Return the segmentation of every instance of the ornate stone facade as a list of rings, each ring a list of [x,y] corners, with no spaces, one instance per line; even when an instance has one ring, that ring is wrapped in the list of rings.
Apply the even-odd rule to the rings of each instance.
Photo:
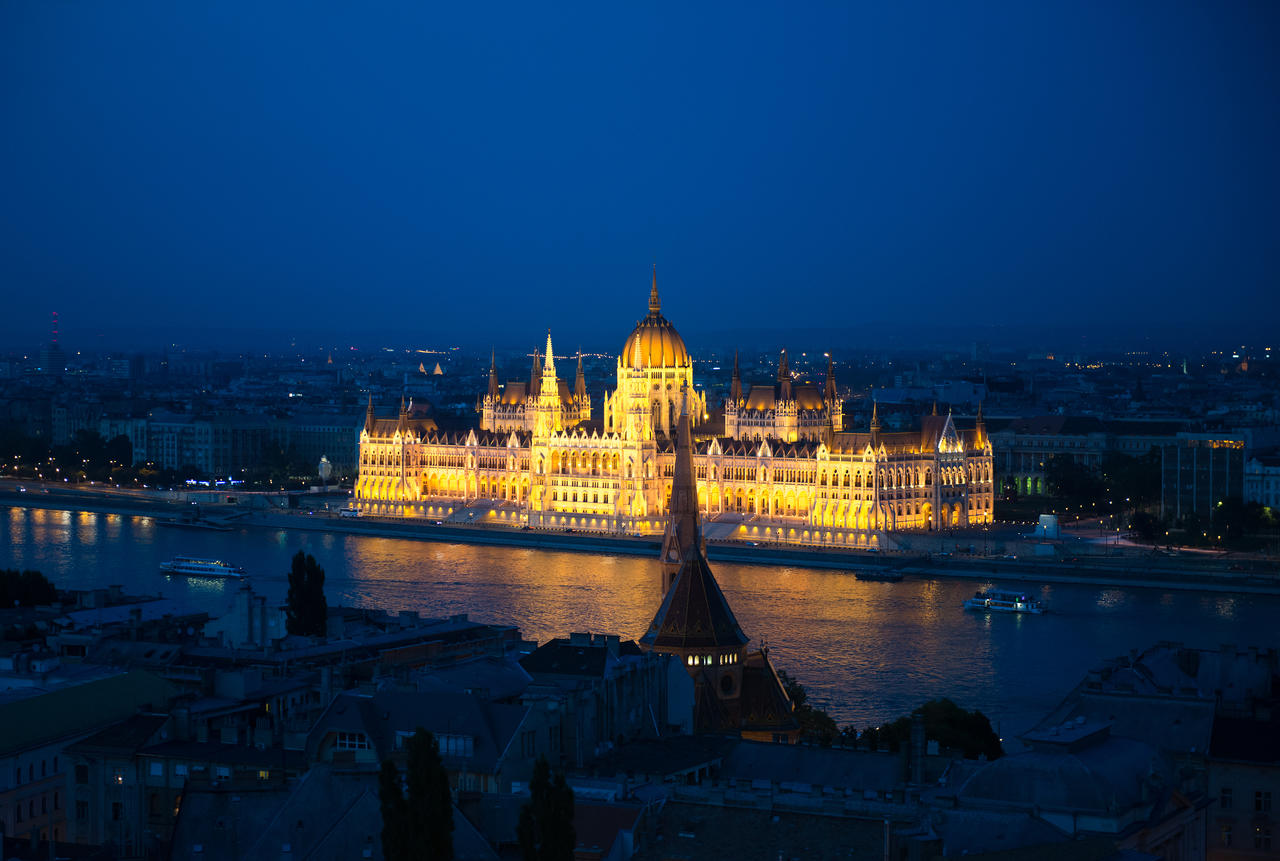
[[[783,352],[776,385],[752,386],[745,397],[736,367],[722,435],[711,435],[705,395],[693,389],[692,360],[675,328],[662,316],[655,275],[646,316],[629,336],[617,360],[617,388],[604,396],[603,422],[593,422],[580,363],[573,389],[557,377],[550,334],[544,358],[536,355],[530,380],[499,386],[492,366],[488,390],[479,400],[480,427],[461,433],[446,433],[408,406],[397,419],[376,419],[371,409],[360,439],[360,473],[355,488],[356,504],[368,513],[607,533],[657,534],[665,530],[675,459],[674,431],[684,401],[694,426],[694,455],[699,511],[710,519],[709,537],[844,547],[882,547],[889,531],[949,528],[992,521],[992,451],[980,418],[975,428],[958,430],[950,415],[923,417],[920,431],[882,433],[874,414],[869,432],[845,433],[830,361],[824,389],[793,383]]]

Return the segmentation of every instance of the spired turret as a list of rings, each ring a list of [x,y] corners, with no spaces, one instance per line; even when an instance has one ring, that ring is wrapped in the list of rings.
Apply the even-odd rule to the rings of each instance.
[[[577,361],[577,366],[574,393],[575,400],[579,403],[584,403],[587,396],[581,349],[579,349]]]
[[[668,592],[681,566],[697,552],[705,553],[705,540],[702,534],[697,488],[693,462],[693,444],[686,389],[682,394],[682,404],[677,427],[676,447],[668,521],[663,540],[661,554],[663,595]]]
[[[489,374],[487,396],[491,401],[496,402],[499,398],[499,388],[496,368],[495,353],[491,350],[491,364]]]
[[[743,403],[743,393],[739,363],[739,355],[737,350],[735,350],[734,361],[730,391],[730,400],[734,406],[741,407]]]

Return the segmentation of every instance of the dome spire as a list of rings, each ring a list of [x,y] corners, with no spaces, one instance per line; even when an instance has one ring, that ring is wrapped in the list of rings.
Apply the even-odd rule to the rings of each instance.
[[[661,310],[661,306],[656,281],[656,262],[653,268],[652,286],[649,301],[649,310],[651,314],[658,314]]]

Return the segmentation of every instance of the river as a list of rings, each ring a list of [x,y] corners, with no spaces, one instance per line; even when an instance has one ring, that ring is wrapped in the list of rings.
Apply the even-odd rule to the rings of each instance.
[[[1162,589],[1056,585],[1032,589],[1052,611],[1038,618],[962,612],[960,602],[989,581],[911,578],[899,583],[861,582],[845,573],[799,567],[773,567],[722,563],[713,565],[718,580],[752,645],[768,644],[775,665],[802,680],[815,703],[826,708],[841,723],[863,727],[895,718],[928,699],[947,696],[967,708],[982,709],[1005,736],[1025,730],[1065,695],[1097,661],[1170,639],[1209,649],[1225,643],[1276,647],[1280,596],[1214,594]],[[541,641],[584,629],[637,639],[645,630],[660,601],[657,561],[641,558],[247,527],[229,533],[160,527],[152,517],[0,507],[0,568],[40,569],[61,588],[94,588],[120,583],[129,593],[163,594],[216,614],[228,604],[237,585],[220,581],[163,577],[158,564],[176,555],[217,557],[245,566],[257,592],[283,602],[291,556],[300,549],[314,555],[325,570],[328,602],[439,616],[467,612],[474,620],[517,625],[525,638]]]

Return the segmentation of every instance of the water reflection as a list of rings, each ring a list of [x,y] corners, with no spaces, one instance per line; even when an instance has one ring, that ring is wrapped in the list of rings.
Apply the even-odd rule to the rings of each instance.
[[[830,709],[839,722],[864,726],[906,713],[926,699],[947,695],[967,707],[984,709],[1007,736],[1023,729],[1051,707],[1099,660],[1170,639],[1210,648],[1227,641],[1279,646],[1273,624],[1280,600],[1270,596],[1205,597],[1193,593],[1064,585],[1035,589],[1052,611],[1040,617],[965,612],[960,604],[976,590],[994,586],[985,580],[908,579],[899,583],[861,582],[848,574],[795,567],[770,568],[717,563],[715,573],[744,630],[757,646],[767,642],[775,664],[803,680],[814,702]],[[366,536],[245,529],[228,533],[159,529],[150,518],[78,515],[79,541],[69,545],[61,513],[0,509],[0,532],[11,539],[0,551],[0,566],[42,569],[64,588],[86,588],[120,582],[133,593],[157,593],[218,613],[239,585],[223,580],[161,577],[158,564],[179,554],[220,558],[246,566],[254,589],[272,602],[284,601],[291,558],[299,549],[312,554],[326,571],[326,590],[331,604],[370,605],[391,611],[414,610],[432,617],[466,612],[476,619],[517,625],[525,637],[541,641],[582,629],[641,637],[660,601],[658,569],[651,559],[559,553],[529,549],[442,544]]]

